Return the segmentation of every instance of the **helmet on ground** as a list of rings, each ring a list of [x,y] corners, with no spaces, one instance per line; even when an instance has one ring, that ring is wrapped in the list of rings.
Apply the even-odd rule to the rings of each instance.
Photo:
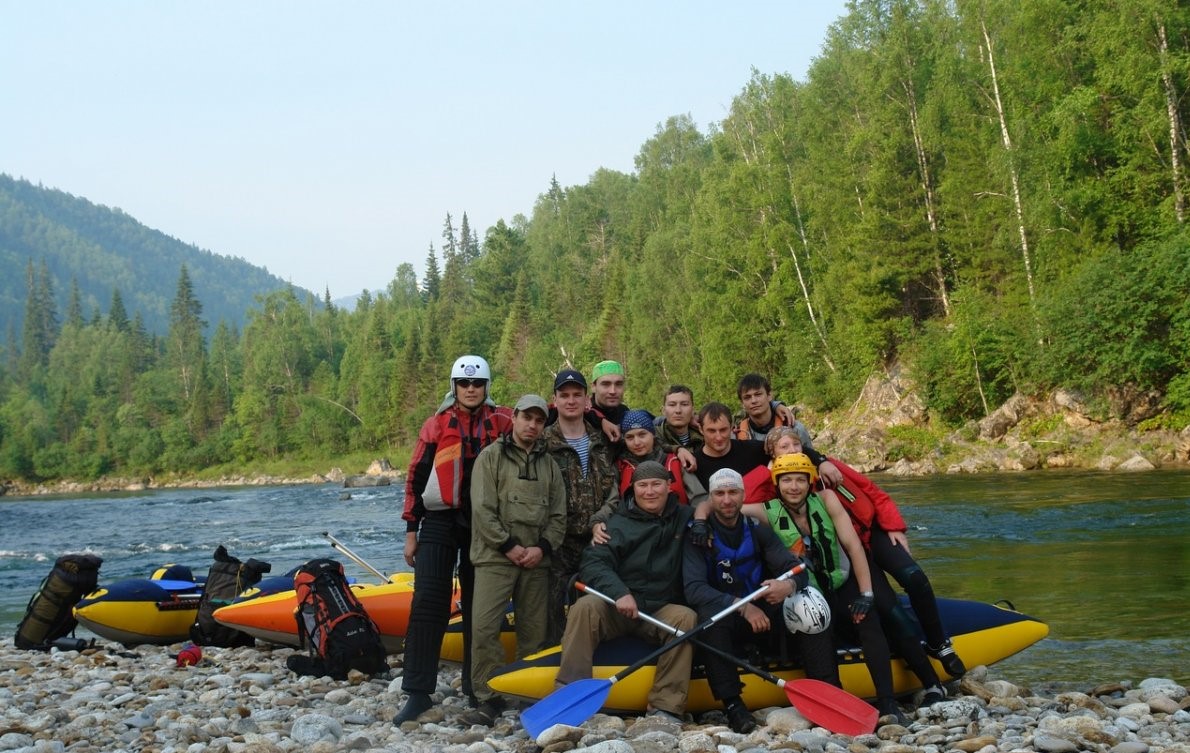
[[[780,476],[791,473],[805,473],[809,475],[810,484],[814,484],[818,478],[817,468],[804,453],[796,453],[779,456],[772,462],[771,473],[773,483],[777,484]]]
[[[784,600],[782,610],[785,625],[790,632],[812,634],[822,633],[829,628],[831,619],[830,607],[822,593],[813,587],[808,587],[791,595]]]
[[[481,379],[491,382],[491,372],[489,364],[484,358],[474,355],[465,355],[458,358],[454,363],[451,373],[451,382],[453,388],[456,379]]]

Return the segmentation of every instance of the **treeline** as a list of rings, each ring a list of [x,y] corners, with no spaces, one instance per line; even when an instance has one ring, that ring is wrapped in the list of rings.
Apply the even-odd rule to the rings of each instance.
[[[936,422],[952,426],[984,415],[1013,393],[1066,386],[1117,407],[1135,396],[1162,408],[1154,422],[1180,426],[1190,420],[1190,237],[1187,233],[1187,93],[1190,88],[1190,8],[1171,0],[983,2],[857,2],[832,29],[805,82],[757,72],[734,100],[728,117],[704,134],[686,117],[673,117],[640,147],[633,175],[600,169],[582,186],[549,185],[528,216],[499,222],[480,239],[464,217],[457,227],[449,215],[421,273],[403,264],[384,290],[365,295],[351,313],[287,290],[259,299],[241,333],[222,323],[206,343],[201,336],[201,308],[183,268],[164,339],[149,337],[114,306],[98,321],[37,314],[40,286],[35,268],[27,276],[31,321],[47,324],[9,349],[0,410],[0,475],[44,478],[189,469],[289,455],[312,456],[406,444],[446,391],[449,363],[462,352],[486,354],[496,370],[496,396],[506,403],[525,390],[547,392],[551,373],[567,362],[585,370],[602,357],[621,360],[629,369],[629,404],[654,408],[671,381],[692,385],[697,400],[733,397],[736,379],[746,370],[768,373],[782,398],[824,409],[849,405],[869,373],[897,362],[911,364]]]

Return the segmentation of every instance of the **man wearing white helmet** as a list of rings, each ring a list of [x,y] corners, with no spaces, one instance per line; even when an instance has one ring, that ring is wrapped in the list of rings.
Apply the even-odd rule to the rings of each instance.
[[[775,580],[775,576],[801,563],[771,530],[741,515],[745,494],[743,476],[730,468],[717,470],[709,479],[711,514],[708,519],[713,538],[710,547],[686,543],[683,564],[684,589],[687,603],[698,612],[700,623],[766,583],[771,587],[764,595],[705,631],[702,642],[733,654],[740,644],[749,643],[771,654],[779,650],[784,626],[782,606],[786,599],[808,588],[809,576],[803,571],[792,580]],[[755,720],[741,698],[743,687],[736,665],[708,651],[703,658],[712,695],[724,704],[729,724],[734,731],[745,734],[756,728]],[[816,633],[799,633],[792,639],[808,677],[840,686],[831,634],[823,631]]]
[[[454,574],[457,568],[461,594],[464,642],[463,691],[472,696],[470,657],[470,618],[474,572],[469,556],[471,533],[470,474],[478,452],[512,429],[512,414],[507,408],[496,406],[489,396],[491,374],[488,362],[480,356],[468,355],[456,359],[450,375],[450,389],[438,410],[422,425],[407,476],[403,517],[407,525],[404,558],[415,570],[415,586],[404,650],[403,690],[409,698],[394,719],[395,726],[415,719],[432,706],[431,694],[437,686],[438,660],[442,639],[450,616]]]

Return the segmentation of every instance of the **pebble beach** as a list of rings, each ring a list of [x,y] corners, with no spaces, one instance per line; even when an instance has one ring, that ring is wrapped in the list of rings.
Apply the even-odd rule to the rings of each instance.
[[[973,668],[944,702],[914,711],[907,708],[908,725],[885,723],[872,734],[853,737],[833,734],[804,720],[792,707],[756,710],[757,730],[744,736],[731,731],[717,711],[678,723],[651,717],[627,718],[598,714],[580,727],[553,726],[534,741],[520,725],[515,707],[488,726],[468,725],[461,719],[468,707],[459,690],[459,669],[445,665],[439,675],[438,706],[398,729],[390,721],[404,700],[397,656],[387,677],[354,675],[345,681],[295,676],[284,667],[292,648],[207,649],[197,666],[178,667],[173,657],[180,647],[102,645],[80,651],[18,651],[10,638],[0,641],[0,751],[26,753],[114,753],[120,751],[166,753],[332,753],[336,751],[431,751],[435,753],[553,753],[580,749],[592,753],[740,753],[771,750],[816,753],[935,753],[954,750],[969,753],[1011,753],[1015,751],[1129,753],[1190,752],[1190,699],[1186,688],[1166,678],[1106,682],[1099,687],[1046,692],[991,678],[986,667]]]

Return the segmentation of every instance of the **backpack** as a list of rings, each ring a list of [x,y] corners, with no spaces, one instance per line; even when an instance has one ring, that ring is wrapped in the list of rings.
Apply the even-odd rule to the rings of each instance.
[[[271,571],[271,563],[250,559],[245,563],[228,554],[224,546],[220,545],[214,553],[214,562],[209,571],[198,605],[196,619],[190,629],[191,640],[198,646],[237,647],[254,645],[255,639],[247,633],[220,624],[212,617],[215,610],[232,602],[240,592],[258,583],[264,575]]]
[[[295,612],[299,640],[302,646],[308,647],[310,656],[295,655],[288,658],[287,667],[299,675],[328,676],[340,680],[346,679],[351,668],[367,674],[379,674],[388,670],[386,655],[378,630],[347,582],[342,565],[334,559],[314,559],[299,567],[294,576],[298,607]]]
[[[24,616],[18,626],[15,637],[16,648],[24,649],[49,650],[52,642],[74,632],[78,624],[73,615],[73,609],[82,597],[96,589],[101,558],[90,554],[66,554],[57,559],[53,568],[29,602]]]

